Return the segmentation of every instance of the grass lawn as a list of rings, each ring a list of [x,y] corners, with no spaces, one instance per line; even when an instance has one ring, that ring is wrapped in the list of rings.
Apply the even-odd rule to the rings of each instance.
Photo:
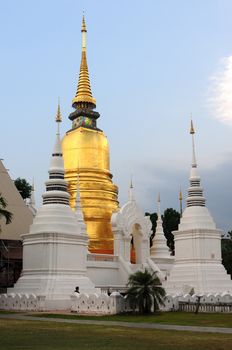
[[[130,329],[119,327],[55,323],[51,322],[15,320],[8,319],[0,319],[0,350],[7,350],[70,350],[74,349],[81,350],[135,350],[139,349],[146,350],[187,350],[226,350],[230,349],[232,342],[232,334],[216,334],[168,331],[136,329]]]
[[[44,313],[36,314],[30,314],[34,316],[57,318],[82,319],[96,320],[109,321],[117,321],[153,323],[170,324],[180,325],[201,326],[227,327],[232,328],[232,314],[228,314],[218,313],[219,314],[202,313],[196,314],[192,313],[176,312],[166,312],[162,313],[159,313],[155,315],[142,316],[138,315],[123,315],[101,316],[79,316],[75,314],[68,315],[66,314],[48,314]]]

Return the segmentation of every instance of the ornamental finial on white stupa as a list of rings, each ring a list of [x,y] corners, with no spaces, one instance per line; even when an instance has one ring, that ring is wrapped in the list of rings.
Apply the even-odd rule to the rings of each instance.
[[[129,191],[129,201],[133,201],[134,199],[134,195],[133,190],[134,186],[133,188],[132,175],[131,177]]]
[[[62,117],[60,107],[60,98],[58,98],[58,105],[57,109],[56,120],[55,118],[57,125],[57,134],[60,134],[60,129],[59,125],[62,121]]]
[[[168,248],[166,239],[164,233],[163,228],[163,224],[161,214],[160,204],[161,202],[160,198],[160,194],[158,194],[157,203],[157,216],[158,216],[156,224],[156,230],[155,235],[152,241],[152,246],[150,250],[150,253],[151,257],[156,258],[169,258],[170,256],[169,248]]]
[[[161,203],[160,197],[160,193],[158,193],[157,204],[158,213],[156,214],[158,214],[158,218],[161,218],[160,201]]]
[[[182,216],[183,210],[182,204],[183,198],[181,186],[180,185],[179,197],[180,211],[180,216]]]
[[[192,136],[192,164],[191,168],[189,182],[190,180],[190,186],[188,190],[187,205],[187,207],[194,206],[201,206],[201,207],[205,206],[205,199],[203,196],[203,190],[200,184],[200,177],[197,172],[197,165],[195,151],[195,145],[194,138],[195,130],[194,128],[192,119],[191,118],[190,133]]]
[[[195,150],[195,143],[194,138],[195,130],[193,124],[192,117],[192,113],[191,115],[191,120],[190,129],[190,133],[192,136],[192,167],[195,168],[197,167],[196,157]]]
[[[60,204],[69,205],[69,199],[70,195],[67,191],[67,183],[64,179],[64,165],[60,135],[58,131],[56,135],[56,140],[51,159],[48,174],[49,172],[49,180],[45,182],[46,188],[46,192],[42,195],[43,199],[43,205],[50,204]]]
[[[60,137],[60,132],[59,125],[62,121],[62,119],[60,109],[60,102],[58,99],[58,104],[57,113],[55,119],[57,126],[56,141],[54,149],[52,156],[55,157],[53,156],[61,157],[62,159],[62,147]],[[63,163],[63,158],[62,160]]]

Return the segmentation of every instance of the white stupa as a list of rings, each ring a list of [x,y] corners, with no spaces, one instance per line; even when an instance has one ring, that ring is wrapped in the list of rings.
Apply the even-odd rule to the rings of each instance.
[[[192,165],[190,173],[190,186],[188,190],[187,206],[184,211],[177,231],[173,231],[175,242],[175,258],[174,265],[164,289],[169,293],[193,292],[202,294],[215,293],[232,292],[232,282],[222,263],[221,256],[221,230],[217,229],[213,219],[205,205],[205,199],[203,195],[203,190],[200,184],[200,176],[198,175],[194,141],[194,130],[192,120],[190,132],[192,136]]]
[[[45,298],[45,303],[44,307],[47,309],[61,309],[70,307],[70,296],[78,286],[80,293],[92,293],[96,291],[94,285],[86,275],[87,266],[86,268],[88,238],[79,201],[77,197],[76,213],[69,207],[69,195],[67,191],[67,184],[64,178],[64,169],[59,130],[59,122],[61,122],[61,116],[58,108],[57,118],[58,128],[56,141],[50,164],[49,173],[49,180],[45,183],[46,187],[46,192],[42,195],[43,201],[42,207],[38,210],[31,226],[29,233],[22,236],[23,240],[23,269],[22,274],[14,287],[8,290],[8,293],[34,294]]]
[[[167,241],[165,237],[163,229],[163,225],[161,216],[160,203],[160,194],[157,201],[158,203],[158,214],[157,223],[155,236],[153,238],[152,242],[152,246],[150,250],[150,257],[159,267],[161,271],[167,275],[168,275],[171,268],[172,268],[173,264],[174,257],[170,255],[170,253],[169,249],[167,245]]]

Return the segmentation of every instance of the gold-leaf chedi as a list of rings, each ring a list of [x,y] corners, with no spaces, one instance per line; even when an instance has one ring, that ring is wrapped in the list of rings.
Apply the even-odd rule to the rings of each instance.
[[[98,129],[96,123],[99,113],[94,110],[96,106],[96,100],[92,97],[86,54],[86,27],[84,18],[83,16],[82,29],[82,52],[80,70],[77,91],[72,104],[75,110],[69,117],[72,121],[72,129],[66,132],[62,143],[65,172],[65,178],[68,183],[68,189],[71,197],[70,202],[71,207],[74,208],[77,189],[79,185],[80,192],[81,204],[87,229],[90,238],[89,247],[89,251],[97,253],[113,253],[113,237],[111,225],[111,217],[113,212],[118,209],[118,201],[117,197],[118,191],[117,187],[113,184],[109,166],[109,148],[108,141],[102,130]]]

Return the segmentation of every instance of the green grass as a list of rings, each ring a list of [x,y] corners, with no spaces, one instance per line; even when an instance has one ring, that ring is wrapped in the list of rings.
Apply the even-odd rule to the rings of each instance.
[[[69,315],[65,314],[48,314],[44,313],[36,314],[31,314],[31,315],[40,317],[57,318],[88,320],[114,321],[130,322],[143,323],[150,323],[173,324],[178,325],[201,326],[226,327],[232,328],[232,314],[225,314],[221,313],[215,314],[205,313],[193,314],[195,313],[173,312],[167,312],[163,313],[159,313],[155,315],[142,316],[140,315],[123,315],[101,316],[81,316],[74,314]]]
[[[12,314],[23,313],[20,311],[16,311],[4,310],[0,310],[0,314]]]
[[[232,342],[232,334],[215,334],[153,330],[141,329],[131,329],[119,327],[88,325],[70,324],[36,321],[30,321],[6,319],[0,319],[0,336],[1,334],[0,347],[1,350],[67,350],[127,350],[136,350],[140,349],[145,350],[187,350],[228,350]]]

